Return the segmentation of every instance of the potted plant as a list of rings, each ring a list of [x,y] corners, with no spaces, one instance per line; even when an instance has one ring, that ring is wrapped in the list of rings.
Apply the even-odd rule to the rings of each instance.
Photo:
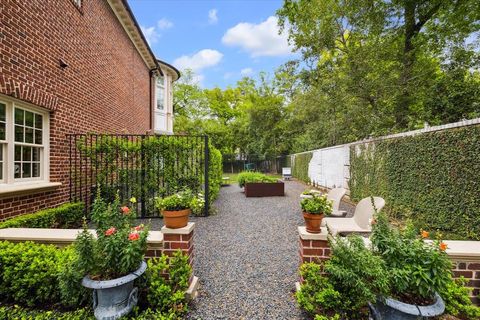
[[[321,233],[321,223],[324,216],[329,216],[332,212],[332,201],[327,199],[326,194],[321,196],[314,196],[310,198],[306,198],[301,200],[301,206],[306,225],[306,230],[311,233]]]
[[[191,191],[185,190],[163,198],[156,198],[156,206],[160,211],[164,219],[165,227],[175,229],[184,227],[188,224],[188,220],[189,216],[192,212],[191,208],[201,204],[197,203],[197,198],[193,197]]]
[[[120,206],[120,201],[117,193],[114,203],[108,204],[97,195],[91,214],[92,221],[97,225],[96,237],[88,230],[85,222],[83,231],[79,235],[75,243],[75,247],[79,257],[80,267],[86,274],[82,281],[82,285],[87,288],[93,289],[93,302],[94,314],[97,319],[116,319],[129,313],[138,302],[138,290],[134,285],[134,280],[143,274],[147,267],[144,258],[147,247],[148,229],[142,225],[134,226],[132,222],[136,215],[134,210],[127,206]],[[130,199],[132,204],[136,202],[135,198]]]
[[[439,293],[446,292],[448,284],[452,282],[451,263],[445,251],[447,248],[446,244],[438,240],[434,241],[425,241],[429,236],[429,232],[423,231],[419,234],[410,223],[403,231],[390,226],[386,214],[378,213],[373,223],[373,230],[371,238],[373,250],[382,257],[389,272],[390,278],[390,297],[378,297],[376,303],[371,305],[372,312],[376,319],[396,319],[403,320],[432,317],[442,315],[445,309],[445,305]]]

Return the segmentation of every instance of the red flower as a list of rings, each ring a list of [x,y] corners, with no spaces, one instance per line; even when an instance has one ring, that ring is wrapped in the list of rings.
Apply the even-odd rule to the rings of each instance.
[[[439,244],[439,246],[440,250],[445,251],[448,247],[446,243],[442,242]]]
[[[112,235],[113,234],[116,232],[116,228],[112,227],[110,228],[109,229],[105,231],[105,235],[108,236]]]
[[[124,207],[121,207],[121,209],[124,215],[125,214],[129,214],[130,210],[131,209],[126,206],[122,206]]]
[[[139,231],[143,230],[143,226],[144,228],[143,224],[135,227],[134,228],[135,231]]]
[[[134,241],[139,239],[140,237],[140,235],[139,234],[135,232],[136,233],[130,233],[128,237],[129,240]]]

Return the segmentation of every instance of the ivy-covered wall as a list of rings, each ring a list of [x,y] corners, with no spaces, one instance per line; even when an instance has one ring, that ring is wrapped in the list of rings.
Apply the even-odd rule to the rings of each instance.
[[[351,145],[350,150],[350,189],[352,199],[357,201],[370,195],[383,196],[387,204],[386,210],[392,217],[402,219],[410,218],[419,227],[429,230],[438,230],[450,239],[471,239],[480,240],[480,125],[427,133],[419,135],[373,142],[366,145]]]
[[[305,182],[310,182],[308,171],[310,160],[312,159],[313,153],[311,152],[304,152],[306,153],[297,154],[293,155],[292,164],[292,173],[293,177]]]

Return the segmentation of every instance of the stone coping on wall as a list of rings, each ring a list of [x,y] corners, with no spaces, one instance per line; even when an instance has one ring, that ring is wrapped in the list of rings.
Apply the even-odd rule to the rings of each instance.
[[[39,243],[54,244],[58,246],[65,246],[74,242],[78,235],[84,229],[59,229],[37,228],[8,228],[4,229],[0,229],[0,240],[4,240],[14,242],[20,242],[31,241]],[[163,233],[160,231],[150,231],[147,239],[148,247],[162,245],[163,241]],[[95,236],[95,230],[89,229],[88,231]]]

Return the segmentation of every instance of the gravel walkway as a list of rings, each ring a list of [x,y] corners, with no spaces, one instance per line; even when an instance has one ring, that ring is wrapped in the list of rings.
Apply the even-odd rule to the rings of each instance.
[[[306,319],[295,303],[293,295],[294,291],[294,284],[297,280],[298,257],[297,226],[303,224],[299,206],[299,194],[305,189],[304,185],[290,180],[286,185],[286,197],[246,198],[237,185],[223,187],[215,205],[218,211],[216,215],[205,218],[196,218],[195,253],[194,271],[200,280],[200,295],[193,303],[188,319]]]
[[[297,272],[299,264],[297,226],[304,224],[299,205],[299,194],[310,187],[296,181],[285,181],[286,197],[246,198],[240,188],[235,184],[221,188],[220,194],[214,205],[217,214],[206,217],[190,217],[190,221],[196,222],[194,245],[195,251],[194,273],[200,280],[199,297],[192,303],[188,317],[189,320],[238,319],[252,320],[257,319],[309,319],[297,306],[294,299],[294,285],[298,278]],[[163,219],[151,219],[151,230],[159,230],[163,225]],[[353,213],[353,206],[343,201],[339,209],[347,211],[350,217]]]

